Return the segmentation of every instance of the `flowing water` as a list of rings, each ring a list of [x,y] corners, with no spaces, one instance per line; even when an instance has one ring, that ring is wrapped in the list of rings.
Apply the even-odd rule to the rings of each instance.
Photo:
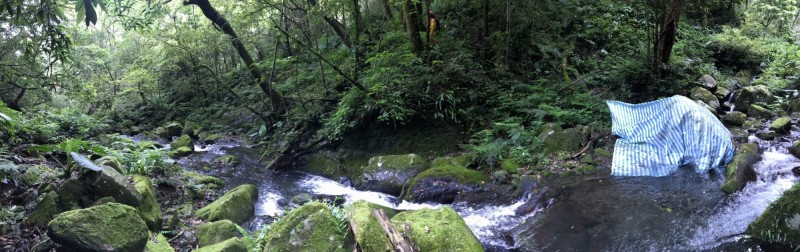
[[[756,165],[758,180],[750,183],[739,193],[726,195],[719,189],[724,179],[719,175],[696,174],[688,171],[665,177],[608,177],[589,179],[560,187],[550,200],[550,207],[541,208],[524,215],[516,215],[515,210],[530,200],[541,196],[531,192],[514,202],[502,205],[457,203],[451,204],[489,251],[529,251],[550,250],[573,251],[662,251],[744,250],[761,251],[758,246],[748,240],[744,232],[749,224],[797,180],[790,169],[800,165],[800,161],[787,153],[788,143],[770,143],[751,138],[765,148],[764,159]],[[195,170],[211,165],[207,173],[224,179],[230,187],[245,183],[258,184],[259,192],[256,217],[245,226],[251,230],[270,222],[278,215],[292,207],[288,200],[301,193],[342,197],[347,203],[362,199],[381,205],[402,210],[443,207],[434,203],[410,203],[382,193],[358,190],[345,184],[322,177],[294,172],[279,172],[267,171],[259,150],[243,147],[237,142],[223,142],[208,146],[197,146],[200,151],[178,161],[184,167]],[[229,153],[238,157],[242,163],[235,167],[221,167],[210,164],[213,158]]]

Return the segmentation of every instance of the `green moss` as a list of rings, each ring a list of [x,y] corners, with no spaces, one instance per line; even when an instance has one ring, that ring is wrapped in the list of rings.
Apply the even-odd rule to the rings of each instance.
[[[722,116],[721,121],[726,124],[728,125],[739,126],[743,125],[746,121],[746,116],[744,113],[737,111],[733,111]]]
[[[483,251],[483,247],[458,213],[448,206],[445,206],[439,209],[430,209],[426,208],[419,210],[402,212],[394,216],[391,220],[394,226],[399,230],[403,230],[404,225],[410,226],[411,234],[405,234],[410,236],[413,243],[417,245],[421,251],[459,251],[463,252],[474,251]]]
[[[225,182],[218,178],[212,176],[200,174],[200,173],[189,171],[184,171],[183,174],[191,183],[198,184],[208,185],[212,188],[218,188],[224,184],[224,183]]]
[[[800,184],[795,184],[792,188],[788,190],[777,200],[769,205],[762,215],[749,225],[747,233],[751,234],[754,238],[768,242],[789,246],[793,248],[800,245],[800,201],[796,200],[800,197]]]
[[[60,214],[48,224],[48,235],[55,243],[81,251],[130,251],[141,252],[145,247],[148,236],[147,224],[137,215],[137,210],[129,206],[117,203],[108,203],[99,206],[69,211]]]
[[[173,248],[169,244],[167,239],[164,235],[160,234],[154,235],[156,234],[151,234],[152,239],[148,239],[145,249],[145,252],[174,252]]]
[[[185,147],[180,147],[169,152],[169,156],[177,158],[187,156],[193,152],[192,149],[189,148],[184,146]]]
[[[466,155],[463,155],[459,156],[450,157],[452,156],[441,157],[438,157],[434,159],[431,163],[432,167],[448,165],[457,165],[466,167],[469,166],[470,162],[467,156]]]
[[[326,177],[331,178],[336,178],[340,176],[344,175],[343,171],[335,160],[329,157],[323,153],[315,153],[306,157],[305,161],[300,168],[305,171],[306,171]]]
[[[415,182],[423,179],[436,177],[441,178],[447,178],[452,181],[467,185],[483,184],[490,179],[489,176],[480,171],[468,169],[461,166],[449,165],[451,166],[442,166],[429,169],[417,175],[410,184],[415,184]]]
[[[787,117],[781,117],[776,119],[775,119],[770,126],[770,130],[774,131],[779,134],[784,134],[789,132],[791,125],[791,118]]]
[[[728,194],[741,190],[749,180],[755,179],[755,173],[747,170],[752,170],[752,166],[761,159],[761,151],[757,143],[747,143],[740,146],[732,161],[727,165],[726,172],[726,180],[721,189]]]
[[[284,217],[271,225],[271,229],[266,236],[265,252],[314,251],[345,251],[343,247],[343,237],[336,228],[336,223],[335,218],[325,204],[318,202],[310,202],[290,212]]]
[[[215,244],[239,236],[239,232],[234,223],[229,220],[221,220],[213,222],[206,223],[199,226],[197,230],[197,239],[199,247],[203,247]]]
[[[373,214],[371,209],[383,209],[390,218],[396,214],[395,210],[362,200],[360,200],[351,204],[347,209],[347,214],[357,245],[364,251],[373,251],[378,252],[383,251],[388,252],[393,251],[391,243]]]
[[[171,143],[170,146],[173,149],[178,149],[181,147],[186,147],[193,151],[194,148],[193,141],[190,136],[186,135],[182,135],[182,136]]]
[[[197,211],[197,216],[207,221],[213,221],[227,219],[232,221],[235,223],[242,223],[254,215],[254,202],[258,196],[258,192],[256,186],[249,184],[241,185],[231,190],[213,202]]]
[[[35,225],[43,227],[47,225],[59,211],[56,201],[57,201],[58,195],[56,192],[51,192],[43,195],[38,198],[40,198],[36,206],[30,216],[28,217],[27,222]]]
[[[205,143],[212,144],[220,140],[223,137],[219,134],[211,134],[206,136],[202,139]]]
[[[775,114],[767,109],[761,106],[753,104],[754,105],[750,105],[750,106],[747,113],[748,116],[756,118],[767,119],[771,118],[775,116]]]
[[[603,148],[596,148],[594,151],[594,155],[598,157],[606,158],[610,158],[612,155],[609,151]]]
[[[512,174],[517,173],[518,173],[518,171],[519,165],[511,159],[506,159],[502,161],[501,165],[501,169],[506,171]]]
[[[45,182],[46,179],[51,178],[58,176],[57,172],[53,169],[49,167],[40,165],[35,165],[26,169],[25,173],[21,177],[24,184],[31,186],[39,184]]]
[[[88,203],[86,185],[82,182],[75,179],[68,179],[61,184],[58,189],[59,203],[65,210],[76,209],[80,208],[84,203]]]
[[[692,99],[700,100],[702,101],[714,109],[719,109],[720,105],[719,101],[713,93],[706,89],[701,87],[695,87],[690,91],[690,95]]]
[[[217,163],[225,165],[235,166],[241,163],[237,156],[227,154],[229,155],[224,155],[216,158],[212,161],[215,163]]]
[[[404,155],[397,155],[377,156],[370,159],[367,166],[362,168],[362,172],[385,171],[393,171],[400,170],[404,171],[409,170],[413,170],[419,172],[425,170],[430,166],[423,158],[416,154],[408,154]]]
[[[193,251],[198,252],[248,252],[248,249],[245,243],[241,239],[237,238],[231,238],[224,241],[210,246],[202,247]]]
[[[151,231],[156,232],[160,230],[162,222],[162,211],[157,201],[153,187],[149,179],[145,176],[139,175],[135,175],[133,178],[136,189],[142,197],[141,204],[137,207],[140,217],[144,220]]]

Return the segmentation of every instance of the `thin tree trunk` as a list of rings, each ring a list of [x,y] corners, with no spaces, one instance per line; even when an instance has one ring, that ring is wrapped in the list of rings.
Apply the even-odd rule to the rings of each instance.
[[[677,27],[680,15],[681,12],[685,3],[685,0],[673,0],[670,11],[665,17],[658,39],[658,54],[656,59],[658,63],[663,64],[668,63],[670,58],[672,49],[676,41]]]
[[[403,8],[404,18],[407,30],[412,46],[412,51],[418,55],[423,49],[423,44],[421,38],[419,34],[419,25],[416,24],[419,19],[419,14],[416,10],[411,0],[406,0]]]
[[[326,15],[323,15],[323,20],[330,25],[334,31],[340,38],[347,48],[351,48],[352,44],[350,40],[346,30],[343,24],[337,20]],[[318,4],[316,0],[306,0],[310,5],[316,7]]]
[[[286,114],[286,108],[284,103],[284,99],[278,91],[273,89],[270,83],[263,79],[264,75],[258,68],[254,66],[254,61],[236,33],[226,19],[215,10],[208,0],[188,0],[184,1],[184,5],[197,5],[202,11],[205,16],[215,24],[221,28],[222,28],[223,32],[231,37],[231,42],[244,63],[249,70],[252,76],[258,83],[263,92],[269,96],[274,112],[279,116]]]
[[[383,8],[383,12],[385,16],[385,20],[387,21],[391,21],[393,18],[392,9],[391,11],[391,6],[388,1],[389,0],[381,0],[381,1]]]

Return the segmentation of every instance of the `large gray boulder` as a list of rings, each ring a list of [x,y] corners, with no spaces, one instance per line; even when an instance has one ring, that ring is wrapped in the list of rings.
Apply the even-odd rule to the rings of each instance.
[[[762,85],[756,85],[754,86],[745,87],[736,92],[733,102],[735,106],[735,110],[746,112],[750,109],[750,105],[753,105],[758,103],[765,104],[769,104],[775,101],[776,99],[766,86]]]
[[[65,247],[79,251],[110,251],[139,252],[143,251],[147,242],[148,234],[147,224],[137,215],[137,210],[132,207],[117,203],[107,203],[102,205],[88,208],[69,211],[60,214],[49,223],[47,234],[53,241]]]
[[[86,175],[86,180],[90,187],[91,192],[99,198],[106,197],[113,197],[116,202],[122,203],[130,206],[137,207],[141,202],[142,198],[140,194],[136,189],[133,184],[131,184],[126,176],[121,174],[111,167],[105,166],[101,166],[102,170],[97,172],[91,171]]]

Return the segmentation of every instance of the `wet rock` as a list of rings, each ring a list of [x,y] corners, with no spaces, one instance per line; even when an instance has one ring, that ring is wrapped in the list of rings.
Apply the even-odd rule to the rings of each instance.
[[[798,158],[800,158],[800,141],[795,141],[789,149],[790,154]]]
[[[102,205],[83,209],[68,211],[60,214],[49,223],[47,235],[55,242],[63,246],[80,251],[123,251],[140,252],[144,250],[148,237],[147,225],[138,215],[136,210],[132,207],[117,203],[108,203]]]
[[[49,167],[41,165],[35,165],[26,169],[24,174],[21,177],[22,182],[26,185],[31,186],[37,185],[43,183],[49,179],[54,178],[58,176],[57,172],[53,169]]]
[[[187,135],[182,135],[182,136],[171,143],[170,146],[173,149],[177,149],[181,147],[186,147],[192,150],[194,150],[194,145],[193,141],[191,137]]]
[[[213,222],[207,223],[200,225],[197,229],[197,235],[196,235],[199,247],[203,247],[219,243],[227,240],[231,238],[238,237],[240,233],[239,232],[234,223],[229,220],[221,220]]]
[[[751,121],[747,121],[741,126],[749,132],[755,132],[762,128],[764,123],[759,120],[749,120]]]
[[[102,170],[98,172],[90,171],[85,178],[90,187],[90,191],[98,197],[105,197],[109,196],[114,198],[116,202],[122,203],[134,207],[138,206],[141,202],[141,196],[134,186],[129,182],[127,177],[121,174],[111,167],[105,166],[101,166]]]
[[[148,239],[145,249],[146,252],[174,252],[173,248],[172,248],[168,242],[167,238],[163,235],[159,233],[160,234],[154,235],[149,235],[154,238]]]
[[[116,202],[113,197],[103,197],[94,201],[90,206],[96,206],[101,205],[107,203]]]
[[[750,109],[747,110],[747,116],[755,118],[764,119],[769,119],[775,117],[775,113],[773,113],[767,109],[761,106],[753,104],[754,105],[750,105]]]
[[[470,205],[482,204],[487,205],[505,205],[512,204],[515,199],[515,195],[514,186],[507,184],[485,184],[468,193],[457,194],[452,203],[455,204],[459,204],[464,203]]]
[[[541,189],[536,189],[530,192],[528,196],[525,200],[524,203],[515,209],[515,214],[519,216],[523,216],[531,213],[537,209],[544,207],[546,207],[547,203],[548,197],[547,197],[550,192],[549,188],[545,187]]]
[[[309,202],[313,200],[313,198],[311,194],[307,193],[301,193],[291,198],[291,203],[298,205],[302,205]]]
[[[718,110],[720,107],[720,103],[716,96],[707,89],[700,87],[695,87],[690,91],[691,95],[690,95],[692,99],[699,100],[711,107],[714,111]]]
[[[509,171],[502,170],[498,170],[494,172],[493,172],[491,176],[491,181],[496,184],[502,184],[508,182],[510,175],[508,172]]]
[[[225,241],[210,246],[202,247],[193,251],[198,252],[248,252],[247,246],[241,239],[237,238],[231,238]]]
[[[219,164],[232,166],[236,166],[240,164],[240,160],[236,156],[228,154],[229,155],[225,155],[215,158],[213,161],[213,163]]]
[[[762,150],[757,143],[746,143],[741,145],[740,145],[732,161],[727,165],[726,172],[726,180],[721,189],[726,193],[730,194],[738,191],[745,187],[747,182],[756,180],[756,173],[753,166],[763,158],[761,156]]]
[[[411,201],[418,202],[423,202],[430,201],[442,203],[449,203],[453,202],[457,194],[473,191],[489,180],[488,176],[480,171],[472,170],[459,166],[443,166],[431,168],[417,175],[408,185],[401,198]]]
[[[162,211],[157,201],[154,189],[148,177],[140,175],[135,175],[133,178],[135,188],[142,197],[141,204],[136,207],[140,216],[145,222],[150,230],[157,233],[160,229],[162,224]]]
[[[300,164],[300,169],[308,172],[330,178],[338,177],[343,175],[343,170],[334,157],[332,158],[333,154],[328,152],[321,151],[305,156]]]
[[[776,119],[771,123],[770,130],[774,131],[778,134],[786,134],[790,131],[791,127],[791,118],[787,117],[781,117]]]
[[[346,177],[342,176],[343,177],[339,177],[338,182],[337,180],[338,183],[344,185],[342,186],[351,187],[352,185],[352,183],[350,179]]]
[[[735,106],[736,110],[744,112],[749,112],[751,105],[755,105],[757,103],[766,104],[770,104],[775,101],[775,98],[766,86],[762,85],[751,86],[745,87],[735,93],[735,96],[733,101]]]
[[[733,128],[728,128],[731,134],[732,140],[741,143],[746,143],[748,140],[749,134],[750,133],[745,130],[737,127],[731,127]]]
[[[760,139],[769,141],[775,139],[776,134],[774,131],[768,130],[761,130],[763,131],[759,131],[754,135]]]
[[[381,192],[394,195],[398,195],[406,183],[419,173],[428,169],[429,165],[423,158],[415,154],[409,154],[405,155],[400,155],[378,156],[369,159],[368,165],[361,168],[362,175],[354,181],[358,187],[362,187],[368,190]]]
[[[189,195],[190,195],[194,198],[200,199],[205,198],[205,195],[209,192],[221,188],[224,182],[220,179],[215,177],[201,174],[194,172],[186,171],[182,172],[184,183],[187,185],[185,189],[187,190]]]
[[[431,209],[425,208],[414,211],[407,211],[399,213],[390,219],[392,223],[398,230],[404,230],[406,226],[410,229],[410,240],[419,247],[420,251],[460,251],[464,252],[475,251],[484,251],[482,246],[479,241],[466,224],[459,214],[447,205],[438,209]]]
[[[242,223],[254,215],[254,202],[258,196],[258,192],[256,186],[250,184],[246,184],[237,187],[231,190],[213,202],[197,211],[196,213],[198,217],[207,221],[213,221],[227,219],[232,221],[235,223]]]
[[[768,208],[752,223],[748,226],[747,233],[751,235],[755,238],[770,243],[779,244],[794,248],[800,245],[800,201],[796,200],[800,197],[800,184],[795,184],[792,188],[783,193],[781,197],[770,204]]]
[[[383,209],[389,218],[393,217],[398,212],[392,209],[368,202],[363,200],[359,200],[350,205],[347,209],[348,220],[353,232],[357,245],[364,251],[394,251],[391,242],[385,234],[382,228],[373,214],[372,209]]]
[[[717,89],[717,81],[710,75],[703,75],[700,79],[700,85],[701,87],[709,90],[714,90],[716,87]]]
[[[266,236],[265,252],[314,251],[334,251],[343,249],[344,238],[337,228],[337,220],[325,204],[317,202],[311,202],[300,207],[290,212],[285,216],[270,226],[270,230]]]
[[[40,196],[37,204],[30,216],[26,220],[26,222],[42,227],[46,226],[48,222],[52,220],[54,216],[60,212],[57,204],[58,194],[55,192],[50,192]]]
[[[711,106],[704,102],[700,100],[695,100],[696,103],[711,113],[711,114],[716,115],[717,115],[717,109],[715,109]]]
[[[800,176],[800,166],[792,168],[792,173],[796,176]]]
[[[206,136],[200,141],[202,141],[206,144],[213,144],[219,141],[222,137],[220,134],[211,134]]]
[[[721,120],[725,125],[734,126],[742,126],[746,121],[747,117],[744,113],[737,111],[733,111],[722,116]]]

